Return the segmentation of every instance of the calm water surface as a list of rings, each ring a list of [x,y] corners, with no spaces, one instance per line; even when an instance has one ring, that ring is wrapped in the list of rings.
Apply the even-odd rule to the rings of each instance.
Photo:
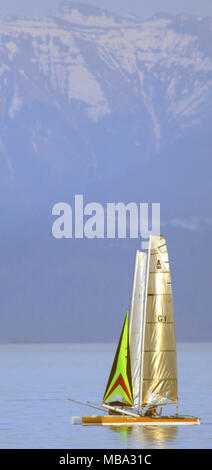
[[[116,348],[116,344],[6,344],[0,345],[0,374],[1,378],[0,387],[0,404],[1,410],[0,433],[0,448],[113,448],[212,448],[212,408],[211,403],[212,381],[212,344],[191,344],[177,344],[178,356],[179,394],[179,413],[198,416],[201,420],[200,426],[178,426],[108,427],[94,427],[72,426],[71,421],[71,415],[88,416],[96,413],[96,411],[86,407],[71,404],[66,398],[70,397],[84,401],[88,400],[99,403],[103,395]],[[175,411],[176,407],[170,407],[170,411]]]

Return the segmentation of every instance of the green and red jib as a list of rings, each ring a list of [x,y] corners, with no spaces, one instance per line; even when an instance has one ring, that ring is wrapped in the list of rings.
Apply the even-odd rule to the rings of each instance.
[[[127,312],[120,338],[115,357],[112,367],[109,379],[107,385],[103,400],[103,403],[113,405],[122,405],[133,406],[133,395],[132,388],[131,367],[130,361],[129,338],[128,314]]]

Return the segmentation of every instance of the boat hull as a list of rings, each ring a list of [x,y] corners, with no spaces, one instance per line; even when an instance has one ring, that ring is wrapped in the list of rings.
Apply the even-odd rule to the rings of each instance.
[[[127,426],[158,425],[196,425],[200,424],[199,418],[193,417],[160,417],[156,418],[144,417],[113,416],[91,416],[93,417],[72,418],[72,424],[92,425],[113,426]]]

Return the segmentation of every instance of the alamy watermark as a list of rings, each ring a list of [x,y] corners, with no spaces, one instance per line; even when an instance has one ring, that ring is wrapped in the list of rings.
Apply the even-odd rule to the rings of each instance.
[[[52,209],[52,215],[56,217],[52,225],[52,234],[56,239],[67,238],[71,238],[80,239],[84,238],[91,239],[97,238],[101,239],[105,238],[112,239],[140,238],[142,248],[146,249],[150,233],[160,234],[160,203],[141,203],[129,202],[127,205],[122,202],[109,202],[104,205],[97,202],[92,202],[85,205],[83,195],[79,194],[75,196],[73,208],[69,203],[61,202],[55,204]]]

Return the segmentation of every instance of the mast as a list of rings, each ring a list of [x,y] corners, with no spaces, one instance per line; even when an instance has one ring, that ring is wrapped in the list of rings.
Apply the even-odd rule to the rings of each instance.
[[[140,397],[141,369],[141,351],[143,326],[144,298],[145,286],[146,266],[147,254],[138,250],[137,249],[135,263],[132,293],[130,315],[129,338],[130,351],[132,380],[133,390],[134,406],[139,407]]]
[[[144,296],[144,301],[143,320],[142,337],[141,350],[140,375],[140,380],[139,401],[139,414],[142,414],[142,404],[143,384],[143,380],[144,360],[144,353],[145,333],[146,318],[147,302],[148,289],[149,273],[150,260],[151,246],[151,233],[149,237],[149,242],[147,258],[146,277],[145,287]]]
[[[141,354],[142,358],[141,365],[140,403],[139,410],[140,414],[143,406],[172,404],[177,403],[177,371],[175,330],[172,293],[169,263],[166,241],[164,237],[156,235],[150,236],[148,253],[146,283],[144,310],[144,322]]]

